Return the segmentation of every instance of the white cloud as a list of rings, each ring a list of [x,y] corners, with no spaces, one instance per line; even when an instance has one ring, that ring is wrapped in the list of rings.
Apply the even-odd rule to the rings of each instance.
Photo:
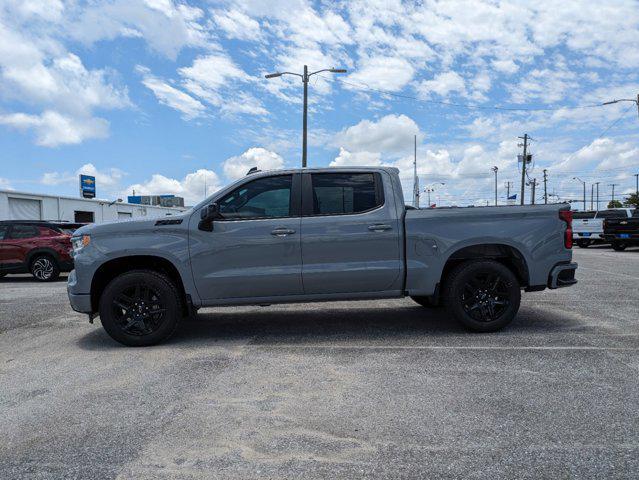
[[[614,139],[603,137],[595,140],[586,146],[583,147],[573,154],[566,155],[563,159],[557,162],[552,165],[552,170],[559,172],[572,172],[585,171],[589,169],[596,171],[620,169],[628,167],[636,166],[639,155],[639,148],[632,142],[619,142]]]
[[[379,56],[375,57],[361,59],[358,68],[346,78],[350,81],[355,82],[371,88],[394,92],[400,90],[412,80],[414,73],[414,68],[410,63],[402,58],[396,57],[383,57]],[[345,85],[350,88],[358,88],[351,85]]]
[[[159,102],[182,113],[182,117],[186,120],[191,120],[205,115],[206,107],[198,100],[186,93],[172,86],[158,78],[148,73],[144,73],[142,83],[153,92]],[[141,72],[148,72],[142,67]]]
[[[45,172],[40,179],[40,183],[50,186],[78,182],[78,178],[80,174],[95,176],[97,186],[101,188],[105,187],[108,192],[117,187],[126,174],[121,170],[117,168],[108,168],[101,171],[91,163],[87,163],[78,168],[75,173],[65,172]]]
[[[281,169],[284,165],[284,161],[282,157],[276,153],[260,147],[250,148],[240,155],[231,157],[224,161],[223,166],[224,173],[228,178],[233,179],[241,178],[247,173],[250,168],[255,167],[261,170]]]
[[[241,11],[233,9],[229,10],[217,10],[213,12],[213,19],[220,29],[222,29],[227,37],[234,39],[258,41],[262,39],[262,34],[259,22],[253,19]]]
[[[22,113],[15,113],[0,115],[0,124],[24,131],[33,129],[36,139],[36,144],[47,147],[54,147],[65,145],[78,144],[88,139],[103,138],[108,137],[109,125],[106,120],[99,118],[76,118],[63,115],[54,111],[46,111],[39,115],[33,115]]]
[[[428,99],[431,98],[433,93],[445,98],[451,93],[454,92],[464,96],[466,92],[465,80],[460,75],[453,71],[449,71],[438,74],[431,80],[425,80],[418,83],[415,87],[419,94],[420,98]]]
[[[343,166],[376,166],[381,165],[381,154],[378,152],[368,152],[364,151],[352,153],[340,147],[339,155],[330,163],[330,167]]]
[[[418,125],[412,119],[405,115],[387,115],[376,121],[364,120],[353,126],[346,128],[336,135],[335,144],[351,152],[378,152],[384,154],[399,154],[413,149],[414,135],[421,136]]]
[[[13,189],[11,184],[9,180],[5,178],[0,177],[0,189],[5,190],[11,190]]]
[[[160,174],[153,174],[150,179],[144,182],[130,185],[120,194],[124,197],[130,195],[135,191],[135,195],[149,195],[172,194],[184,197],[186,205],[192,205],[204,199],[206,190],[207,197],[222,187],[219,178],[215,172],[207,169],[199,169],[194,172],[188,174],[181,180],[170,178]]]

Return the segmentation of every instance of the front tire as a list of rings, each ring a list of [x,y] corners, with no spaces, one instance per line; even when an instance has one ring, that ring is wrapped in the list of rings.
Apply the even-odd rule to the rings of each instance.
[[[612,248],[616,251],[624,251],[627,247],[628,246],[627,243],[623,242],[613,242],[612,244]]]
[[[519,282],[514,273],[505,266],[498,262],[490,260],[463,262],[452,271],[445,282],[444,296],[447,307],[454,317],[468,329],[478,332],[492,332],[502,329],[512,321],[517,313],[520,305],[521,295]]]
[[[168,277],[152,270],[134,270],[115,277],[107,286],[103,292],[99,304],[99,312],[102,324],[107,333],[116,341],[127,346],[148,346],[157,344],[168,339],[175,331],[182,316],[182,305],[178,289]]]
[[[56,280],[60,274],[60,269],[55,259],[48,255],[37,255],[31,260],[30,267],[30,272],[35,279],[42,282],[48,282]]]

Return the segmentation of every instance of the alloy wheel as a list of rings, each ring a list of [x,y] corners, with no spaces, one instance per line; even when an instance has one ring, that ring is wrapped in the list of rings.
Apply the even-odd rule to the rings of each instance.
[[[499,319],[507,309],[510,304],[509,288],[505,279],[497,273],[493,272],[476,274],[464,284],[461,295],[462,306],[465,312],[475,320],[479,322],[491,322]]]
[[[130,335],[142,336],[151,334],[159,329],[164,319],[166,308],[157,291],[148,285],[142,284],[137,284],[126,288],[116,295],[113,301],[113,312],[116,323],[122,331]]]
[[[33,263],[32,270],[33,275],[39,280],[46,280],[50,279],[53,274],[54,270],[54,266],[52,261],[48,258],[44,257],[40,257]]]

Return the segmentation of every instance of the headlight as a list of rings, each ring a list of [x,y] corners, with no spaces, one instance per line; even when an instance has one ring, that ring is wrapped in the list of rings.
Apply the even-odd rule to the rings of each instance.
[[[75,237],[71,239],[72,243],[72,246],[74,254],[76,254],[80,252],[83,248],[90,244],[91,239],[89,235],[84,235],[80,237]]]

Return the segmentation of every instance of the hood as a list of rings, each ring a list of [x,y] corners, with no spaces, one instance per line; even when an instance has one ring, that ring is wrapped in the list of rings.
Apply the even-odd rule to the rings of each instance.
[[[158,216],[147,218],[137,218],[133,220],[129,220],[113,221],[101,223],[97,223],[86,225],[78,229],[74,232],[73,236],[89,235],[96,236],[118,234],[148,229],[155,229],[157,222],[188,222],[188,218],[191,212],[187,211],[178,215],[162,216]]]

